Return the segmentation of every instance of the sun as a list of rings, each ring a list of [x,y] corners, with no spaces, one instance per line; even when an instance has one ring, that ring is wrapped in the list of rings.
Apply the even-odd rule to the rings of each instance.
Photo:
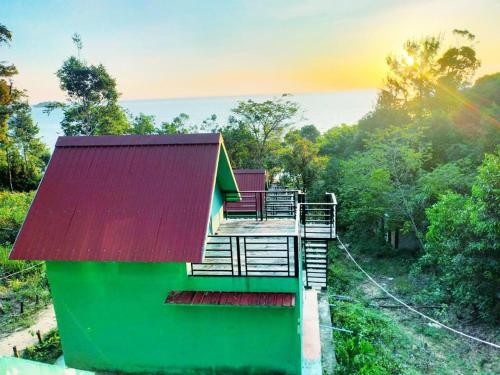
[[[413,66],[415,62],[415,58],[407,53],[408,52],[405,52],[403,58],[403,59],[407,66]]]

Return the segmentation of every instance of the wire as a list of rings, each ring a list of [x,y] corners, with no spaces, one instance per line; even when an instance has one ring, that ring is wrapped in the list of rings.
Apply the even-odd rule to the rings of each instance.
[[[44,263],[42,262],[41,262],[21,270],[10,274],[1,278],[0,277],[0,281],[6,280],[7,279],[15,275],[23,273],[29,270],[39,266]]]
[[[397,302],[413,312],[430,321],[454,333],[468,338],[487,345],[491,346],[495,348],[500,349],[500,345],[486,341],[457,330],[446,325],[424,314],[410,306],[392,294],[388,291],[367,273],[358,263],[350,253],[337,235],[337,238],[341,246],[348,256],[354,263],[361,272],[366,275],[367,278],[386,294]]]
[[[320,323],[320,327],[327,328],[333,330],[344,332],[352,334],[354,332],[352,331],[347,329],[341,328],[336,327],[327,325],[321,325]]]

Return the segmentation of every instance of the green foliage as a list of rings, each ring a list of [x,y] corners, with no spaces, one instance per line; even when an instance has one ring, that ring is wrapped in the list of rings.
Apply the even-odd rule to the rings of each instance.
[[[473,74],[480,65],[475,52],[474,36],[465,30],[454,30],[459,43],[446,48],[443,38],[430,37],[406,42],[402,55],[389,57],[386,83],[380,92],[376,108],[354,126],[343,126],[329,130],[316,142],[320,145],[319,154],[327,159],[325,166],[312,183],[312,193],[316,196],[325,191],[334,191],[339,197],[338,220],[339,230],[345,230],[348,238],[355,239],[356,244],[373,252],[385,251],[384,238],[388,230],[398,230],[402,235],[416,237],[420,245],[414,249],[416,255],[421,258],[412,274],[428,277],[429,285],[417,292],[436,303],[448,305],[463,316],[468,315],[480,319],[487,319],[498,314],[498,299],[494,280],[498,278],[498,213],[500,209],[498,200],[498,167],[497,156],[493,155],[500,140],[500,72],[480,78],[471,86]]]
[[[438,166],[431,171],[420,176],[417,182],[417,193],[415,197],[418,204],[424,207],[428,207],[436,202],[438,198],[443,192],[450,191],[465,193],[471,188],[473,177],[468,170],[467,165],[463,165],[464,161],[460,161],[443,164]]]
[[[22,351],[21,358],[52,364],[62,355],[62,350],[60,338],[58,331],[55,329],[53,329],[43,337],[42,342],[35,345],[29,347]]]
[[[314,126],[307,126],[297,130],[293,130],[287,133],[285,137],[285,143],[283,148],[280,152],[281,160],[281,164],[285,172],[281,179],[283,185],[283,181],[288,181],[288,184],[305,192],[309,191],[313,184],[320,174],[326,159],[319,156],[319,146],[316,142],[319,132]]]
[[[0,277],[1,277],[20,271],[26,267],[26,262],[18,260],[8,260],[12,247],[9,243],[4,245],[0,245]]]
[[[166,134],[164,135],[173,134],[179,134],[188,133],[189,129],[187,123],[189,117],[186,113],[182,113],[175,117],[174,117],[172,121],[168,122],[163,122],[160,129],[158,131],[159,134]]]
[[[26,193],[18,192],[11,193],[9,192],[0,192],[0,243],[13,243],[22,224],[29,208],[34,195],[33,192]]]
[[[62,108],[64,117],[60,125],[65,135],[112,135],[127,134],[132,131],[125,111],[117,103],[119,96],[116,86],[116,82],[102,64],[96,65],[89,65],[79,57],[70,56],[63,64],[56,74],[60,82],[61,89],[66,92],[69,103],[49,103],[46,107],[46,111],[49,112],[56,108]],[[80,36],[75,33],[73,40],[80,54],[82,43]]]
[[[332,322],[335,327],[347,327],[354,332],[350,334],[339,332],[333,332],[335,345],[336,357],[338,363],[335,374],[402,374],[403,364],[398,356],[398,352],[402,345],[408,345],[408,340],[393,322],[387,317],[375,310],[358,303],[336,301],[334,311],[332,315]]]
[[[33,193],[12,192],[0,192],[0,304],[3,311],[0,315],[0,325],[3,333],[10,332],[20,327],[26,327],[33,323],[33,315],[50,301],[50,293],[47,289],[47,282],[44,265],[33,262],[8,259],[12,246],[33,198]],[[24,302],[24,314],[19,313],[19,303]],[[38,304],[36,302],[38,296]]]
[[[279,154],[284,132],[293,125],[299,109],[298,104],[286,99],[288,95],[284,95],[280,98],[258,102],[251,100],[239,102],[236,108],[232,110],[233,115],[229,119],[228,124],[221,129],[229,150],[235,145],[235,150],[231,156],[235,156],[233,161],[237,167],[256,168],[266,168],[272,177],[281,170],[279,157],[275,157]],[[247,148],[243,152],[242,148]]]
[[[155,126],[155,117],[150,115],[145,115],[144,113],[140,113],[140,114],[134,117],[132,121],[132,125],[131,134],[142,135],[149,135],[154,134],[158,131]]]
[[[403,54],[398,56],[394,55],[387,57],[389,72],[386,79],[386,86],[380,91],[378,106],[391,109],[403,109],[410,117],[424,115],[437,106],[441,109],[449,110],[460,104],[460,90],[470,85],[471,78],[480,65],[473,44],[475,36],[465,30],[455,30],[454,34],[463,43],[450,46],[443,51],[444,47],[443,39],[439,37],[427,37],[420,40],[410,40],[405,43]]]
[[[332,300],[332,323],[334,327],[343,328],[351,330],[353,334],[337,331],[332,332],[335,345],[335,352],[337,363],[334,373],[338,375],[357,374],[392,374],[413,373],[414,368],[410,354],[411,343],[408,337],[395,322],[375,308],[369,307],[364,294],[359,286],[364,280],[363,276],[352,268],[352,264],[347,263],[340,250],[332,249],[329,256],[334,259],[330,264],[329,271],[330,291],[336,294],[347,295],[353,297],[353,301],[346,301]]]
[[[0,189],[21,190],[31,190],[36,187],[48,160],[48,151],[39,138],[39,127],[32,121],[30,108],[26,100],[25,92],[15,87],[12,82],[12,77],[19,73],[14,65],[7,65],[0,60]],[[12,41],[12,34],[5,26],[0,24],[0,44]]]
[[[392,192],[392,190],[389,172],[383,168],[377,165],[376,161],[369,155],[361,153],[357,153],[351,158],[341,162],[340,166],[341,170],[341,176],[339,184],[336,188],[339,198],[342,203],[342,214],[338,216],[341,223],[349,232],[357,233],[360,237],[367,236],[373,236],[390,203],[389,198]]]
[[[500,209],[500,155],[486,155],[472,188],[472,195],[468,197],[463,195],[451,192],[441,195],[437,203],[426,211],[429,223],[426,239],[425,253],[420,260],[419,267],[434,274],[433,285],[440,284],[442,292],[439,297],[445,302],[453,302],[460,310],[460,314],[486,319],[499,316],[500,306],[497,295],[498,280],[500,280],[500,254],[498,250],[500,227],[499,215]]]

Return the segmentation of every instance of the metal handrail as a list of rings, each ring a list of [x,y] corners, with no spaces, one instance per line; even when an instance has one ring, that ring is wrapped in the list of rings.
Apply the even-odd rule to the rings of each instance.
[[[224,192],[224,215],[227,219],[229,214],[246,213],[251,213],[255,212],[255,219],[263,221],[269,218],[285,218],[294,217],[301,191],[292,189],[288,190],[281,189],[277,190],[252,190],[230,191]],[[233,200],[236,196],[238,199]]]
[[[219,245],[224,245],[224,247],[216,247],[205,251],[208,252],[214,252],[214,254],[205,255],[205,259],[211,259],[211,261],[207,261],[200,263],[190,263],[188,272],[190,276],[237,277],[299,277],[299,237],[295,235],[235,235],[217,235],[207,236],[210,238],[218,239],[222,242],[212,242],[206,244]],[[248,239],[268,238],[268,236],[282,241],[252,241]],[[265,248],[270,245],[278,246],[278,248]],[[275,254],[286,252],[285,256]],[[268,263],[273,260],[277,263]],[[293,256],[293,264],[290,262]]]

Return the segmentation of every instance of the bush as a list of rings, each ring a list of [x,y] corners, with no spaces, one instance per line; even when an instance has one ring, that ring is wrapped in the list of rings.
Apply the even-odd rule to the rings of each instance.
[[[333,249],[330,253],[331,263],[329,269],[329,285],[334,294],[344,294],[355,298],[352,302],[335,301],[332,310],[332,325],[336,327],[352,330],[352,334],[337,331],[333,331],[337,363],[335,374],[341,375],[354,374],[394,374],[409,373],[411,366],[405,358],[407,357],[407,349],[410,345],[408,338],[388,317],[381,312],[368,306],[370,301],[366,300],[363,291],[359,286],[365,278],[358,272],[353,270],[351,265],[346,264],[347,260],[339,250]]]
[[[42,342],[27,348],[20,354],[22,358],[51,364],[55,362],[62,354],[62,349],[59,335],[57,329],[53,329],[46,334],[43,338]]]
[[[0,243],[13,243],[22,224],[32,201],[34,193],[32,192],[25,193],[19,192],[4,192],[0,192]]]
[[[333,327],[345,327],[353,331],[352,335],[342,332],[334,332],[334,338],[337,362],[336,374],[342,375],[353,374],[402,374],[401,360],[397,356],[397,351],[407,344],[403,335],[390,320],[378,311],[367,307],[359,303],[337,301],[332,316]]]
[[[500,277],[500,254],[498,250],[500,227],[498,216],[500,205],[500,155],[486,155],[485,159],[478,171],[478,175],[472,189],[471,197],[451,192],[441,195],[438,202],[426,211],[429,223],[424,254],[421,258],[415,272],[430,272],[433,276],[430,284],[433,290],[437,285],[439,292],[435,297],[437,301],[454,305],[461,316],[468,315],[473,318],[480,318],[486,321],[497,318],[500,311],[500,301],[498,297],[498,281]]]

